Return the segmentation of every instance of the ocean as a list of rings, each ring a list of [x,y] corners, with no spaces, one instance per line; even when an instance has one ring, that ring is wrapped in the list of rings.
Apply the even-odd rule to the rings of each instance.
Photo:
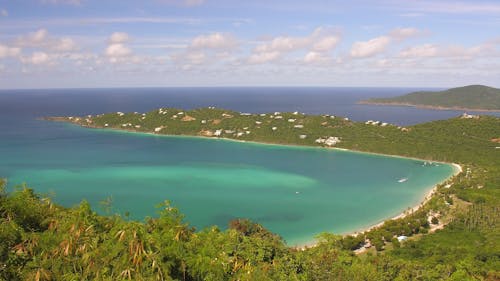
[[[224,229],[232,218],[246,217],[256,221],[282,236],[290,246],[310,242],[316,234],[326,231],[345,233],[361,229],[397,214],[421,201],[428,190],[451,175],[454,169],[449,165],[423,166],[421,161],[359,153],[315,148],[278,146],[186,137],[169,137],[82,128],[70,124],[44,121],[38,117],[94,114],[116,111],[147,111],[160,107],[194,108],[212,106],[247,112],[299,111],[311,114],[332,114],[345,116],[358,121],[373,119],[400,125],[408,125],[456,116],[462,113],[457,111],[438,111],[416,108],[361,105],[355,103],[359,100],[371,97],[399,95],[417,89],[383,88],[148,88],[144,89],[68,89],[46,90],[0,90],[0,176],[8,179],[10,189],[24,182],[40,193],[65,206],[73,206],[85,198],[99,213],[106,213],[100,202],[110,198],[112,202],[112,212],[130,215],[130,219],[142,220],[145,216],[156,216],[155,206],[168,199],[186,215],[186,221],[198,228],[216,225]]]

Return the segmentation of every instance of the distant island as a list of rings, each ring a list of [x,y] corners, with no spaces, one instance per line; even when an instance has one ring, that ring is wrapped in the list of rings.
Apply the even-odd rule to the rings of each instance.
[[[361,101],[360,104],[388,105],[403,106],[411,106],[435,109],[450,110],[496,111],[500,111],[500,89],[490,87],[482,85],[470,85],[436,92],[430,91],[422,91],[410,93],[405,95],[391,98],[375,98]]]

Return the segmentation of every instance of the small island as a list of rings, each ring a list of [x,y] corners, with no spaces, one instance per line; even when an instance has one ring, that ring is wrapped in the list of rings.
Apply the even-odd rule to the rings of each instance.
[[[441,110],[456,110],[479,111],[500,111],[500,89],[490,87],[481,85],[471,85],[469,86],[454,88],[443,91],[431,92],[433,91],[422,91],[410,93],[405,95],[391,98],[375,98],[366,100],[359,102],[362,104],[385,105],[404,106],[411,106]]]

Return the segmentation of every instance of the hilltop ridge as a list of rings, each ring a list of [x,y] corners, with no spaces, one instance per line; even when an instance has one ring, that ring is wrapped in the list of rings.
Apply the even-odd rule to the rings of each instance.
[[[479,111],[500,111],[500,89],[495,88],[482,85],[468,85],[470,86],[459,87],[441,91],[419,91],[396,97],[390,98],[375,98],[362,101],[359,103],[366,104],[384,105],[411,106],[422,107],[436,109],[472,110]]]

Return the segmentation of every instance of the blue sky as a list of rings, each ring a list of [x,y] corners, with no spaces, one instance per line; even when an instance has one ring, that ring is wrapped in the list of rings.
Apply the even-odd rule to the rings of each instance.
[[[301,1],[175,0],[145,0],[141,1],[121,0],[0,0],[0,88],[133,87],[180,86],[368,86],[449,87],[470,84],[483,84],[500,87],[500,1],[402,0]]]

